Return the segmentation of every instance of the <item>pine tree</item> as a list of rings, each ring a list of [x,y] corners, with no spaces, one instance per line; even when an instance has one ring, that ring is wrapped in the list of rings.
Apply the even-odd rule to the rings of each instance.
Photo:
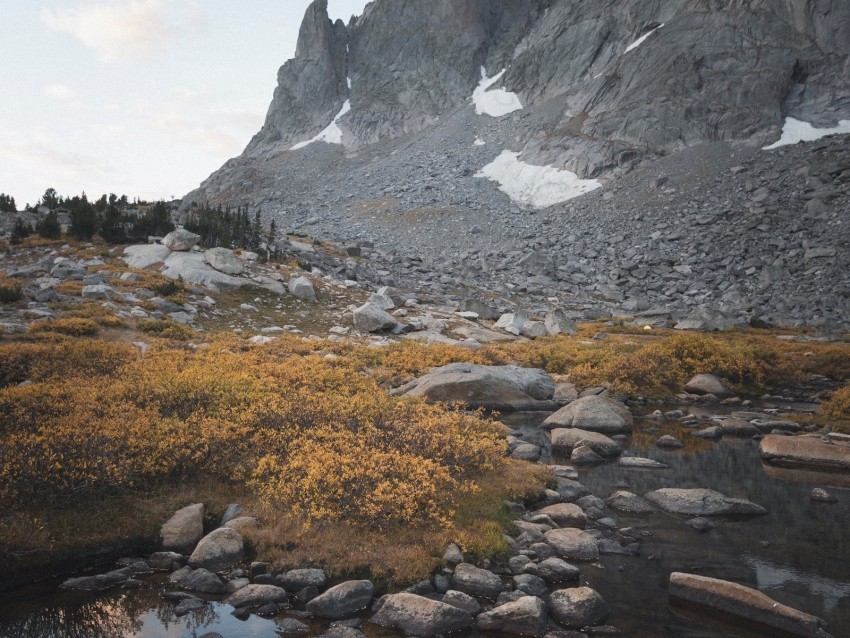
[[[61,226],[58,220],[57,213],[54,211],[50,211],[43,220],[36,223],[35,229],[40,237],[48,239],[59,239],[61,236]]]
[[[90,240],[98,229],[98,216],[94,207],[88,200],[84,192],[81,197],[75,197],[68,202],[70,211],[70,232],[77,240],[86,241]]]

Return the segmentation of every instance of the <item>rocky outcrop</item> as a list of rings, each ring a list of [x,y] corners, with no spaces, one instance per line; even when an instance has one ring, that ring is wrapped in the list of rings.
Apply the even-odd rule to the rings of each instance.
[[[826,621],[781,604],[759,591],[735,583],[697,575],[675,572],[670,575],[670,598],[678,599],[704,606],[743,618],[791,635],[812,638],[829,638]]]

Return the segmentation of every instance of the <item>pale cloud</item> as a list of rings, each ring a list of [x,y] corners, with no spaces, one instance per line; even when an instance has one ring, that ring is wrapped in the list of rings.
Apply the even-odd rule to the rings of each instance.
[[[58,101],[68,103],[76,99],[76,93],[63,84],[56,83],[44,87],[43,92],[45,96]]]
[[[84,4],[70,10],[55,11],[45,8],[41,11],[41,19],[51,29],[72,34],[86,46],[94,50],[101,61],[108,62],[117,62],[157,56],[180,37],[199,29],[204,24],[204,16],[196,0],[120,0],[93,4]]]

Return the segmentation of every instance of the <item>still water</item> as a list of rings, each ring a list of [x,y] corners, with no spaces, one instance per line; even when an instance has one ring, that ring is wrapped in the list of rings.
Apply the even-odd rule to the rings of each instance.
[[[670,572],[691,571],[757,588],[781,602],[826,619],[834,636],[850,636],[850,540],[848,530],[850,495],[846,477],[785,471],[762,467],[754,440],[727,438],[717,444],[697,440],[676,423],[637,422],[634,435],[625,445],[625,455],[650,457],[671,466],[665,470],[635,470],[607,464],[583,471],[580,480],[601,499],[622,488],[640,495],[662,487],[711,488],[729,496],[747,498],[769,509],[767,516],[738,520],[720,520],[716,529],[702,534],[684,525],[685,518],[658,513],[642,516],[613,513],[619,527],[639,528],[643,533],[641,556],[604,556],[595,564],[580,564],[584,582],[601,593],[613,611],[608,621],[630,637],[676,636],[686,638],[763,635],[736,624],[671,605],[666,592]],[[5,595],[0,604],[0,638],[197,638],[212,630],[227,638],[276,638],[276,621],[253,616],[242,622],[230,615],[231,607],[212,601],[206,610],[180,618],[173,616],[173,607],[159,596],[166,586],[161,575],[141,589],[90,594],[57,591],[55,582]],[[513,415],[509,423],[523,432],[527,440],[548,446],[548,437],[535,427],[540,415]],[[664,451],[653,445],[660,434],[673,434],[688,444],[680,451]],[[840,502],[830,505],[811,503],[809,493],[813,487],[828,487]],[[387,634],[366,622],[362,630],[373,638]],[[313,636],[324,630],[325,624],[309,623]]]

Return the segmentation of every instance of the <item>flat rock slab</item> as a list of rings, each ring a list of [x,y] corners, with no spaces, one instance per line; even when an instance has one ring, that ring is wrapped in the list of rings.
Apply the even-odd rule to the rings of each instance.
[[[599,555],[598,543],[595,537],[579,529],[573,528],[564,528],[547,531],[544,535],[545,542],[553,548],[559,557],[566,559],[591,561],[598,559]]]
[[[141,245],[128,246],[124,251],[122,258],[129,268],[144,269],[158,263],[164,262],[172,252],[168,247],[157,244],[145,244]]]
[[[760,443],[760,454],[762,459],[767,462],[779,466],[793,468],[802,468],[827,471],[850,472],[850,444],[842,441],[826,440],[816,435],[791,436],[773,435],[767,435]]]
[[[692,489],[664,488],[646,494],[645,498],[666,512],[692,516],[724,516],[747,515],[762,515],[767,514],[767,510],[759,505],[743,499],[730,498],[718,492],[707,489]]]
[[[646,469],[667,469],[670,467],[663,463],[648,458],[638,457],[621,457],[618,462],[619,467]]]
[[[670,577],[670,597],[676,598],[726,612],[794,635],[810,638],[829,638],[826,622],[819,618],[781,604],[759,591],[735,583],[697,575],[674,572]]]
[[[164,261],[163,275],[174,280],[181,279],[187,283],[200,285],[214,290],[235,289],[250,283],[249,280],[236,277],[220,272],[207,263],[202,253],[172,252]]]
[[[467,629],[473,625],[473,617],[469,612],[455,606],[410,593],[399,593],[385,596],[380,602],[380,608],[370,621],[381,626],[402,630],[407,636],[429,637]]]
[[[455,363],[432,370],[427,374],[398,389],[399,394],[423,397],[426,401],[451,403],[458,402],[474,407],[511,411],[535,408],[539,403],[552,401],[554,393],[554,383],[550,375],[543,370],[508,366],[484,366],[472,364]]]
[[[612,434],[627,432],[631,431],[633,424],[633,417],[629,409],[621,403],[607,397],[593,395],[576,399],[548,417],[541,426],[548,429],[561,428],[577,428],[582,430]]]

